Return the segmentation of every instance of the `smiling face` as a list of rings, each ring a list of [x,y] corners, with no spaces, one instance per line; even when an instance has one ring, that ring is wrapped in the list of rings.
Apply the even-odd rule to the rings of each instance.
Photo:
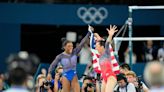
[[[67,54],[71,54],[73,49],[73,43],[71,42],[69,42],[65,44],[64,49]]]
[[[95,48],[100,54],[101,50],[101,47],[99,42],[96,43],[96,48]]]
[[[96,41],[96,45],[95,49],[101,54],[103,53],[105,48],[104,47],[104,42],[98,41],[97,43]]]

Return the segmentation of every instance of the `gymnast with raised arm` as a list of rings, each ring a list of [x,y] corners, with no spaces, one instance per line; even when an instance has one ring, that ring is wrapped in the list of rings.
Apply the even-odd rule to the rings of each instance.
[[[79,53],[85,42],[86,42],[90,35],[90,32],[87,33],[87,34],[82,40],[78,46],[75,46],[77,47],[73,49],[73,43],[71,41],[67,41],[67,40],[64,42],[63,43],[64,52],[60,53],[62,54],[57,55],[55,59],[51,64],[48,71],[49,72],[48,77],[50,77],[52,70],[53,72],[58,63],[60,63],[61,64],[63,68],[62,85],[63,89],[62,87],[63,92],[80,92],[80,86],[78,80],[78,78],[76,72],[77,56]]]
[[[116,73],[114,70],[113,72],[113,67],[111,63],[113,57],[111,57],[111,53],[110,49],[111,50],[110,46],[112,38],[114,34],[114,33],[118,31],[116,26],[114,25],[115,26],[110,25],[110,29],[107,29],[108,33],[108,37],[106,41],[106,43],[104,39],[102,41],[102,38],[97,34],[99,33],[95,33],[94,36],[95,36],[97,40],[96,44],[96,48],[95,49],[99,52],[100,56],[99,63],[100,61],[101,74],[103,79],[101,88],[101,92],[113,92],[115,86],[117,82]],[[117,73],[119,73],[119,69],[118,71]],[[116,64],[118,64],[117,62]]]

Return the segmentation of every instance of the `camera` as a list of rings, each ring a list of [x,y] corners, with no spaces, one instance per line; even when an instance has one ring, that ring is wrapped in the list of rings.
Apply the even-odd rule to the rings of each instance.
[[[87,83],[87,86],[85,87],[91,87],[89,88],[93,87],[93,84],[91,83]]]
[[[59,73],[59,80],[62,76],[62,73]]]
[[[141,80],[141,76],[139,76],[137,77],[138,81],[138,88],[142,89],[142,85],[143,85]]]
[[[138,83],[138,87],[136,87],[136,92],[143,92],[143,84],[141,80],[142,79],[141,76],[138,76],[137,79]]]
[[[48,87],[53,87],[54,85],[54,81],[50,81],[46,80],[47,81],[44,81],[41,87],[41,88],[46,89]]]
[[[47,92],[49,90],[53,90],[53,85],[54,87],[53,83],[54,85],[53,81],[51,81],[45,80],[42,85],[41,85],[39,89],[40,89],[40,92]]]
[[[50,86],[54,83],[51,81],[47,81],[43,82],[43,85],[47,86],[51,85]]]
[[[93,84],[91,83],[87,83],[87,85],[84,89],[85,92],[88,92],[87,88],[89,87],[90,88],[94,87],[93,86]]]

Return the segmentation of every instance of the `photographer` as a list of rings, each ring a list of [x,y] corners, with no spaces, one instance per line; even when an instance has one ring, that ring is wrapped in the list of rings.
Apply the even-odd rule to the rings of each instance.
[[[62,66],[58,66],[55,71],[55,74],[54,79],[50,80],[47,80],[45,76],[46,75],[40,74],[37,79],[38,87],[37,91],[35,92],[61,92],[62,88],[62,74],[63,70]]]
[[[94,92],[94,87],[92,79],[92,77],[86,76],[85,77],[83,81],[82,88],[82,92]]]
[[[136,90],[134,84],[128,82],[124,74],[121,73],[117,75],[117,84],[114,89],[114,92],[136,92]]]
[[[81,92],[100,92],[99,84],[98,80],[94,78],[89,76],[85,76],[84,80],[83,81]]]
[[[37,79],[37,85],[36,92],[53,92],[50,87],[51,87],[52,83],[51,85],[51,81],[47,81],[45,76],[42,74],[38,76]]]
[[[63,70],[62,66],[58,66],[56,69],[55,74],[54,85],[54,89],[53,87],[54,92],[61,92],[62,90],[62,76]]]
[[[135,73],[136,72],[130,71],[128,73],[127,71],[126,77],[129,83],[133,83],[135,85],[136,91],[137,92],[149,92],[148,87],[141,81],[141,77],[137,77]]]

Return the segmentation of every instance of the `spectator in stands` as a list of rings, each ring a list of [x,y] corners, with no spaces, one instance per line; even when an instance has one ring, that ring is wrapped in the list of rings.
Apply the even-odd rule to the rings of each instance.
[[[88,43],[85,43],[83,48],[81,49],[79,58],[80,64],[86,64],[87,65],[84,72],[84,75],[93,74],[89,72],[91,72],[92,64],[92,58],[90,48],[88,45],[89,45],[89,38],[87,42]],[[83,76],[80,80],[82,83],[82,81],[84,77]]]
[[[130,71],[126,73],[126,76],[127,80],[129,83],[133,83],[135,85],[136,91],[137,92],[149,92],[149,90],[147,86],[140,80],[142,79],[138,79],[135,73],[136,72]]]
[[[159,48],[158,53],[158,55],[157,55],[160,62],[164,62],[164,42],[162,42],[162,46],[163,47]]]
[[[58,63],[60,63],[62,65],[63,69],[63,74],[62,81],[63,91],[66,92],[71,91],[71,88],[73,92],[80,92],[80,86],[78,80],[78,78],[76,72],[77,56],[79,53],[81,49],[89,37],[90,33],[89,31],[88,33],[82,40],[78,46],[75,46],[77,47],[73,49],[73,44],[72,42],[67,40],[63,42],[63,46],[64,52],[60,53],[62,54],[57,55],[55,59],[51,64],[49,68],[49,72],[48,77],[49,79],[49,75],[50,77],[52,71],[53,71]]]
[[[154,60],[158,59],[157,58],[157,53],[158,49],[154,44],[153,46],[153,41],[152,40],[148,40],[144,46],[143,49],[143,53],[142,57],[143,61],[148,62]]]
[[[154,61],[149,63],[148,63],[145,68],[144,73],[144,78],[146,82],[150,87],[150,92],[164,92],[164,64],[158,61]]]
[[[124,74],[125,74],[131,70],[130,66],[128,64],[124,63],[121,65],[120,66],[120,72]]]
[[[89,41],[89,38],[87,42],[88,43],[85,43],[79,54],[80,54],[79,59],[80,64],[89,64],[87,63],[91,64],[91,60],[92,61],[90,47],[88,46],[89,44],[88,45]]]
[[[129,53],[129,48],[127,47],[126,51],[124,53],[124,57],[125,63],[130,64]],[[137,57],[135,53],[133,52],[132,60],[132,64],[135,64],[137,59]]]
[[[42,67],[41,72],[45,77],[47,74],[47,72],[45,68],[43,68]]]
[[[126,76],[124,74],[120,73],[121,74],[117,75],[117,84],[114,89],[114,92],[136,92],[136,91],[135,87],[133,83],[129,83],[127,80]]]

